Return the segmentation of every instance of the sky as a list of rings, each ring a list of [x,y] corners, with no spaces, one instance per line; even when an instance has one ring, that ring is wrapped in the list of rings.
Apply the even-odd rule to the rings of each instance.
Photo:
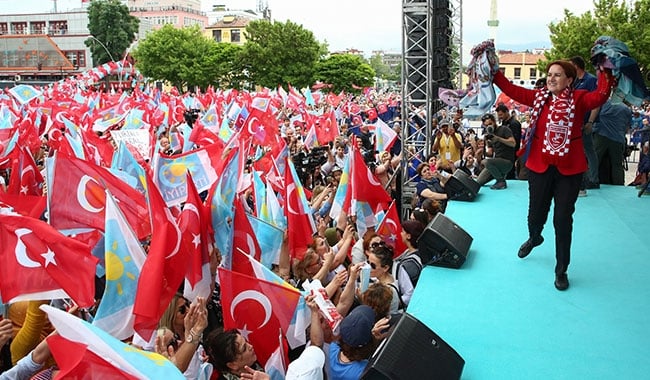
[[[352,48],[364,51],[368,56],[373,49],[401,53],[402,29],[401,0],[267,0],[274,20],[282,22],[290,20],[313,32],[317,40],[328,43],[331,52]],[[546,0],[542,2],[526,2],[519,0],[498,0],[497,9],[497,17],[500,23],[496,37],[496,49],[519,50],[550,47],[547,24],[563,20],[565,8],[578,15],[593,9],[593,0]],[[463,0],[463,44],[465,50],[491,37],[487,25],[490,9],[490,0]],[[0,13],[22,13],[51,11],[53,7],[53,0],[0,0]],[[257,0],[202,0],[202,10],[209,10],[213,4],[224,4],[230,9],[255,9]],[[58,0],[58,10],[63,11],[81,6],[81,0]]]

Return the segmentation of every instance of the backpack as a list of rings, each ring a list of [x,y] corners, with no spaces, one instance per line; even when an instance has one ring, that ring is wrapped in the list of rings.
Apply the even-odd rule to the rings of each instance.
[[[394,273],[392,273],[396,281],[397,281],[400,268],[403,267],[408,275],[414,288],[416,286],[422,269],[422,264],[419,256],[416,251],[403,258],[396,261],[396,265],[394,265]]]

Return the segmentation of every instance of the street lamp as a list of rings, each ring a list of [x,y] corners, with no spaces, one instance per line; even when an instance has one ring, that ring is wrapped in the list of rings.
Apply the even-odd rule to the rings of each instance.
[[[89,35],[89,37],[100,44],[106,52],[111,60],[111,61],[115,62],[115,60],[110,52],[106,46],[98,39],[94,36],[93,35]]]

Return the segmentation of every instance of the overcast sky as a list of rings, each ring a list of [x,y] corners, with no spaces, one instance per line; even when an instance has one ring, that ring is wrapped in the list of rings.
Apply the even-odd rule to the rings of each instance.
[[[273,19],[282,22],[290,20],[313,32],[318,40],[322,42],[327,41],[331,51],[353,48],[365,51],[367,55],[373,50],[401,51],[401,9],[402,1],[398,0],[267,0]],[[546,0],[539,2],[531,2],[519,0],[498,0],[497,17],[500,23],[497,33],[497,47],[512,49],[514,45],[526,48],[550,46],[547,26],[550,22],[562,20],[565,7],[575,14],[581,14],[593,8],[593,0]],[[465,47],[468,48],[490,37],[487,22],[490,12],[490,0],[463,0],[463,38]],[[0,13],[50,12],[53,8],[53,0],[0,0]],[[203,10],[209,10],[213,4],[224,4],[231,9],[255,9],[257,0],[202,0]],[[82,0],[58,0],[58,10],[62,11],[79,7]]]

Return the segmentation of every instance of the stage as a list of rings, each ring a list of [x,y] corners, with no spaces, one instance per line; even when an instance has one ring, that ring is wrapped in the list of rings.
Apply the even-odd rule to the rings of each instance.
[[[650,372],[650,216],[650,196],[638,197],[635,187],[603,185],[599,190],[589,190],[587,197],[578,198],[574,220],[572,259],[568,273],[570,288],[562,293],[554,288],[554,235],[551,212],[543,233],[545,242],[524,259],[517,258],[518,247],[527,239],[526,219],[528,194],[526,181],[510,180],[506,190],[495,191],[484,185],[474,202],[450,202],[446,214],[474,238],[465,264],[459,270],[428,266],[424,268],[408,311],[438,334],[466,360],[462,379],[647,379]]]

